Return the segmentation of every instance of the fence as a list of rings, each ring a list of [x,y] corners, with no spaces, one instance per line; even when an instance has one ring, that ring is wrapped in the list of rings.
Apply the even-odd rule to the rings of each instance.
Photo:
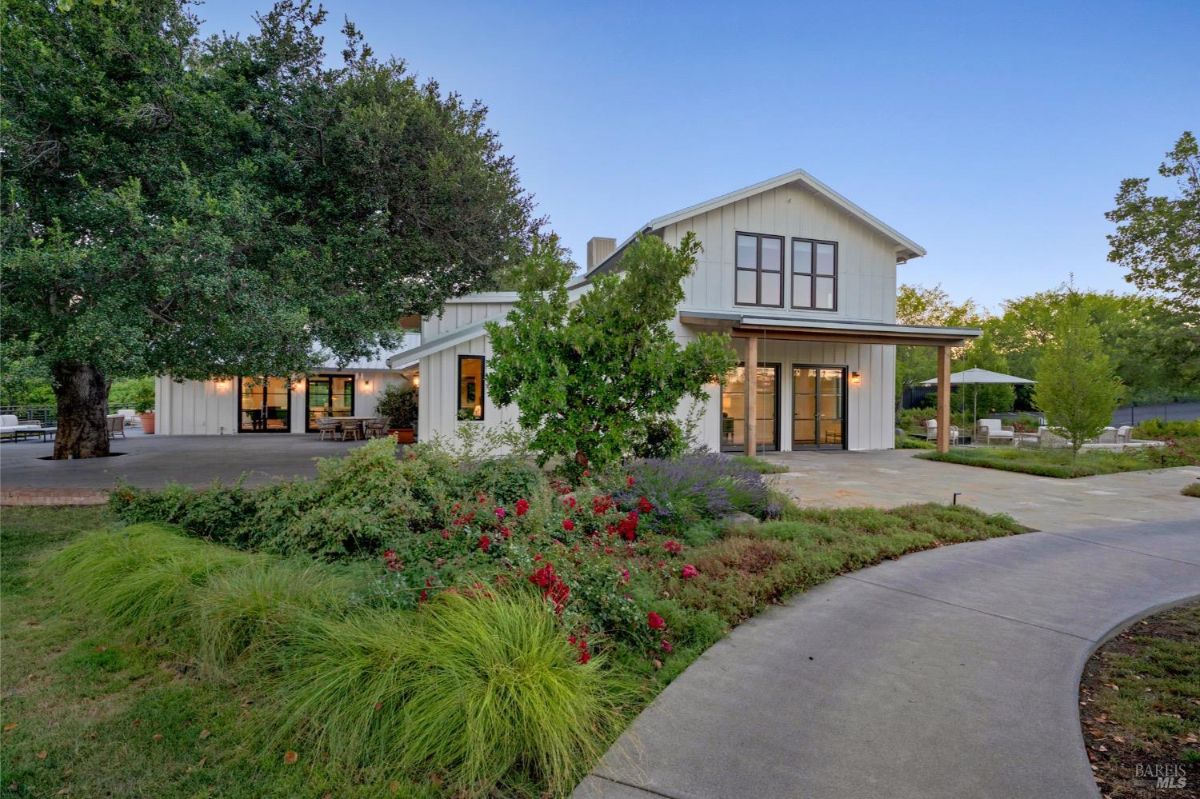
[[[0,414],[14,415],[20,420],[33,420],[39,422],[45,427],[55,426],[57,418],[57,409],[53,406],[0,406]]]

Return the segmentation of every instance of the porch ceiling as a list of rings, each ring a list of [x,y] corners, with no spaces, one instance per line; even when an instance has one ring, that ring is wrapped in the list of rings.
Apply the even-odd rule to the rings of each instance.
[[[680,311],[680,320],[683,324],[727,331],[736,337],[866,344],[882,344],[928,346],[961,346],[968,340],[979,336],[982,332],[977,328],[933,327],[867,322],[855,322],[831,319],[799,319],[792,317],[770,317],[718,311]]]

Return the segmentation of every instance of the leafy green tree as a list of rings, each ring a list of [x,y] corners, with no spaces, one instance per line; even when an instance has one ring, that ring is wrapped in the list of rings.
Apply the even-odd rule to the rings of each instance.
[[[1078,295],[1070,292],[1065,303],[1057,310],[1053,335],[1044,348],[1038,364],[1034,402],[1046,413],[1048,423],[1063,432],[1070,441],[1075,455],[1086,440],[1099,434],[1110,422],[1123,388],[1114,374],[1098,329],[1090,319],[1086,307]]]
[[[536,242],[531,255],[518,271],[519,298],[504,324],[488,324],[494,354],[489,363],[490,384],[497,403],[518,405],[521,427],[531,435],[530,446],[544,462],[556,456],[578,469],[611,464],[657,434],[656,430],[675,413],[684,397],[705,397],[704,384],[722,379],[737,362],[727,335],[703,333],[684,345],[677,340],[670,324],[684,295],[682,280],[692,272],[699,245],[690,232],[676,248],[655,237],[639,237],[624,253],[617,273],[597,275],[576,301],[567,290],[573,268],[554,237]]]
[[[93,457],[109,451],[103,416],[108,385],[116,377],[166,373],[196,379],[217,375],[288,375],[310,369],[320,349],[345,362],[395,344],[401,316],[437,312],[445,298],[486,286],[528,246],[531,200],[519,187],[516,170],[485,123],[486,109],[411,77],[402,62],[376,60],[354,26],[347,24],[343,64],[327,68],[319,27],[326,12],[285,0],[260,18],[257,35],[200,39],[186,0],[147,0],[135,4],[10,0],[0,21],[2,39],[0,165],[5,176],[0,227],[3,341],[25,342],[52,379],[59,409],[55,457]]]
[[[930,288],[902,283],[897,290],[897,322],[901,324],[927,326],[953,326],[974,327],[979,325],[985,316],[970,298],[962,302],[954,302],[939,284]],[[937,375],[936,349],[932,347],[898,346],[896,352],[897,403],[902,401],[904,390]],[[956,359],[961,358],[966,350],[959,350],[953,355]]]
[[[1126,279],[1142,290],[1162,293],[1195,311],[1200,311],[1200,148],[1193,133],[1184,131],[1157,171],[1164,178],[1175,178],[1179,191],[1176,197],[1149,195],[1149,178],[1131,178],[1123,180],[1115,199],[1116,207],[1104,216],[1117,225],[1116,232],[1108,236],[1110,247],[1109,260],[1128,269]]]

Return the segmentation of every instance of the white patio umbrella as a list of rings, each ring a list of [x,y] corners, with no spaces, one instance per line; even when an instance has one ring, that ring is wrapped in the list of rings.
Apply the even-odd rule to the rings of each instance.
[[[1000,373],[976,367],[968,369],[952,374],[950,380],[951,385],[976,385],[973,402],[972,430],[977,420],[977,410],[978,386],[1003,384],[1014,385],[1023,385],[1035,384],[1034,380]],[[921,385],[937,385],[937,377],[921,382]]]

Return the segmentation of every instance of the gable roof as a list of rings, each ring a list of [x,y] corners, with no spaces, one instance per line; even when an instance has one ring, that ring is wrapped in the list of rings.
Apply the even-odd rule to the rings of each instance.
[[[588,277],[615,264],[626,247],[639,235],[658,231],[668,226],[700,215],[747,198],[791,184],[800,184],[882,235],[895,244],[897,261],[901,262],[926,255],[926,249],[897,231],[802,169],[796,169],[778,176],[650,220],[629,237],[607,258],[588,273]]]

